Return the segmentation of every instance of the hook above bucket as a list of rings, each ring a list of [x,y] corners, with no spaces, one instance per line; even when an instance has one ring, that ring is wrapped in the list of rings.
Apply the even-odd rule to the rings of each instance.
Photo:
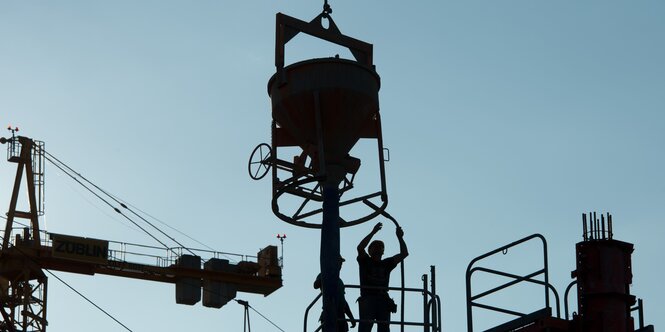
[[[276,41],[275,64],[280,81],[283,78],[282,73],[284,68],[285,46],[291,39],[301,32],[336,44],[348,48],[358,63],[373,69],[373,45],[351,37],[342,34],[330,15],[324,11],[309,22],[306,22],[278,12],[276,19]],[[323,27],[323,18],[329,20],[329,25],[327,29]]]

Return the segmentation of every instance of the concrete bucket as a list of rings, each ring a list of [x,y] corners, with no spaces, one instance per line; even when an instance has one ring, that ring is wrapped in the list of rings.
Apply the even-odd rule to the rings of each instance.
[[[341,166],[348,173],[354,173],[359,164],[348,154],[360,137],[373,137],[374,121],[379,110],[378,92],[381,80],[374,70],[354,61],[336,58],[321,58],[296,63],[284,68],[282,77],[278,73],[272,76],[268,84],[268,92],[272,101],[272,115],[279,128],[284,130],[286,135],[311,158],[315,167]],[[323,165],[321,165],[321,155],[323,155]]]

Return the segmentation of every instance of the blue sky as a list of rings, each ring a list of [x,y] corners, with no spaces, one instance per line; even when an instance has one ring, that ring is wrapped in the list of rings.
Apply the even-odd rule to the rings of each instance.
[[[465,330],[464,272],[469,261],[480,254],[533,233],[541,233],[549,240],[550,280],[562,295],[574,267],[574,244],[581,240],[581,213],[591,211],[613,213],[615,238],[634,243],[632,293],[645,300],[646,322],[664,327],[665,288],[661,287],[665,197],[665,45],[665,5],[660,1],[422,1],[418,2],[332,1],[333,17],[343,33],[374,44],[374,61],[382,82],[380,96],[384,141],[392,157],[386,166],[390,213],[402,223],[411,254],[406,262],[407,286],[418,287],[431,264],[437,267],[437,289],[443,300],[444,330]],[[46,142],[47,150],[101,187],[218,251],[251,254],[276,241],[276,233],[286,233],[284,287],[267,297],[243,294],[239,296],[286,331],[301,331],[304,309],[317,293],[311,288],[318,266],[318,232],[281,223],[270,211],[270,180],[255,182],[247,177],[246,165],[250,152],[259,142],[269,142],[270,104],[265,85],[274,71],[274,22],[277,11],[308,21],[320,12],[322,1],[254,1],[231,3],[214,1],[0,2],[0,125],[19,125],[22,134]],[[174,286],[102,276],[57,274],[135,331],[217,330],[242,331],[242,307],[232,302],[220,310],[174,304]],[[45,229],[52,232],[153,245],[159,244],[126,223],[55,168],[47,165]],[[50,331],[120,331],[119,326],[51,277],[48,313]],[[354,247],[376,222],[342,230],[342,253],[347,259],[341,275],[347,284],[358,282]],[[335,47],[299,36],[288,45],[288,61],[346,53]],[[8,205],[14,164],[0,164],[0,202]],[[393,229],[385,219],[386,228],[377,236],[387,242],[387,254],[398,251]],[[527,247],[528,257],[498,264],[520,270],[539,257]],[[540,295],[513,297],[508,301],[536,310]],[[252,312],[252,327],[259,332],[277,330]],[[476,325],[490,327],[503,318],[487,316]],[[201,247],[188,238],[172,234],[186,245]],[[412,317],[419,317],[418,309],[408,308]]]

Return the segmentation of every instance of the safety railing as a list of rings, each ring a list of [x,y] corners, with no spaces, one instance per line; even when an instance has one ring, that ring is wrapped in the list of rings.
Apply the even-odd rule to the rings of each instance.
[[[12,161],[16,160],[20,158],[21,148],[21,144],[17,137],[12,137],[12,138],[8,140],[7,153],[7,159],[8,161]]]
[[[10,246],[16,245],[18,241],[23,241],[30,238],[30,231],[29,233],[30,228],[26,226],[27,227],[15,227],[11,229],[8,240]],[[40,245],[44,246],[51,245],[51,241],[48,237],[48,232],[42,230],[40,233]],[[0,229],[0,235],[4,243],[5,237],[5,231]],[[13,223],[17,223],[16,221]]]
[[[424,332],[442,332],[441,302],[440,297],[434,293],[434,279],[432,276],[432,290],[428,289],[427,283],[428,279],[426,273],[422,279],[424,284],[422,288],[382,287],[362,287],[358,285],[345,285],[345,290],[354,289],[372,289],[392,291],[403,293],[420,293],[423,299],[423,305],[422,309],[423,315],[423,321],[404,321],[404,310],[398,320],[383,321],[366,319],[340,319],[340,321],[360,323],[360,322],[373,323],[377,324],[382,323],[400,326],[400,330],[404,331],[405,327],[422,327]],[[320,292],[307,307],[304,314],[304,332],[308,332],[308,323],[309,313],[311,309],[319,300],[323,296]],[[318,325],[314,332],[320,331],[322,326]],[[435,271],[432,266],[432,273]]]
[[[529,319],[533,314],[544,315],[551,315],[550,298],[550,291],[554,294],[556,303],[557,317],[560,317],[559,297],[556,291],[549,282],[547,256],[547,244],[545,238],[539,234],[534,234],[491,251],[477,257],[470,262],[467,268],[466,275],[467,311],[467,326],[469,332],[473,332],[473,308],[475,307],[518,317],[519,318]],[[524,275],[520,275],[483,267],[474,267],[476,263],[484,259],[499,253],[506,253],[511,248],[531,240],[540,240],[542,244],[543,254],[543,263],[542,267],[535,271]],[[527,314],[477,302],[479,299],[523,282],[531,283],[543,286],[545,298],[544,308],[531,314]],[[471,287],[471,278],[475,272],[480,272],[503,277],[510,279],[510,281],[480,293],[473,295]],[[541,275],[543,280],[535,279]]]
[[[569,313],[568,298],[571,288],[577,284],[577,280],[574,280],[567,286],[565,291],[564,294],[564,311],[565,315],[564,317],[567,321],[569,318]]]

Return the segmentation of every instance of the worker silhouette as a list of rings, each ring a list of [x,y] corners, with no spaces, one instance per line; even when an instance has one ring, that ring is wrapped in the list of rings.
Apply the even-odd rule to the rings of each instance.
[[[338,279],[337,314],[337,332],[344,332],[349,331],[349,327],[347,322],[345,320],[345,315],[348,316],[351,321],[351,328],[354,328],[356,325],[355,319],[345,298],[345,286],[341,278]],[[315,289],[320,289],[322,286],[321,273],[316,278],[313,285]],[[345,260],[341,255],[339,258],[339,268],[341,271],[342,264]],[[318,320],[322,321],[322,317]]]
[[[359,304],[359,318],[361,321],[359,325],[359,332],[370,332],[375,321],[377,321],[378,332],[389,332],[390,312],[396,312],[396,304],[388,295],[389,280],[391,271],[408,256],[408,250],[403,239],[404,232],[400,226],[396,230],[396,235],[399,241],[400,249],[399,253],[389,258],[381,259],[384,253],[384,243],[379,240],[375,240],[369,245],[367,253],[365,250],[369,242],[376,233],[380,231],[382,227],[382,223],[377,223],[372,230],[357,246],[361,294],[358,300]],[[364,320],[374,320],[372,321],[362,321]]]

